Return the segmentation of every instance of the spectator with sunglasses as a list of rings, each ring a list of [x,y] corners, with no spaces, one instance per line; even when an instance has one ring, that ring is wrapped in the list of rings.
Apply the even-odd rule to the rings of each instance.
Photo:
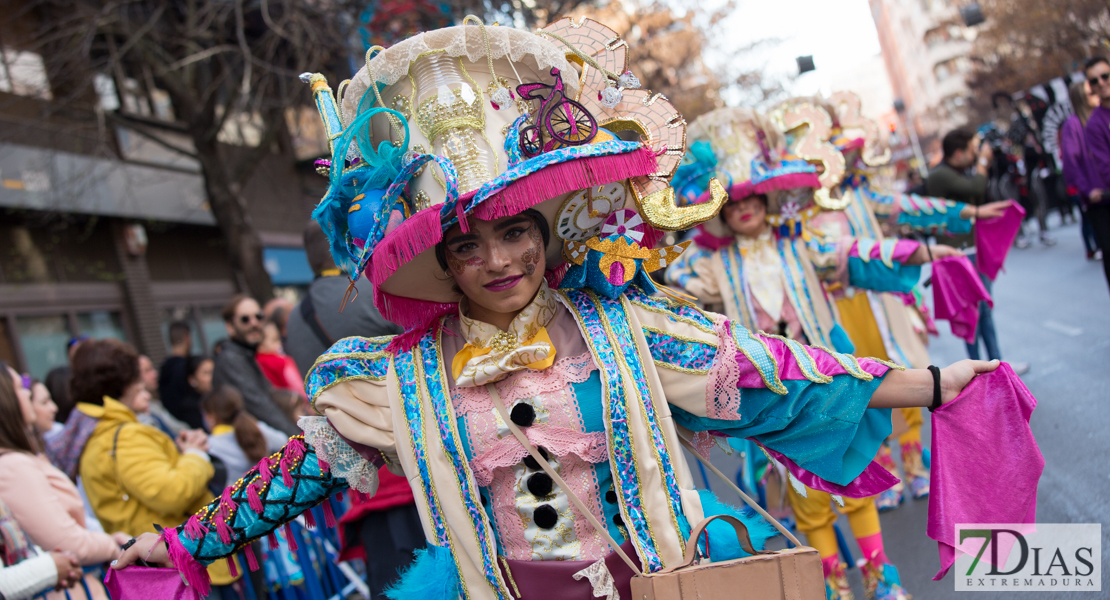
[[[1106,257],[1105,253],[1110,247],[1110,60],[1104,57],[1093,57],[1085,64],[1085,75],[1090,86],[1091,92],[1099,97],[1100,105],[1091,112],[1085,128],[1086,141],[1091,165],[1091,190],[1088,195],[1089,202],[1087,215],[1099,246],[1104,252],[1103,268],[1108,282],[1110,284],[1110,257]]]
[[[271,399],[272,386],[255,359],[256,352],[264,337],[263,328],[264,316],[258,302],[246,295],[237,295],[229,301],[222,313],[229,338],[222,351],[216,355],[213,379],[213,387],[229,386],[235,388],[242,395],[245,408],[252,416],[289,436],[298,434],[300,430],[278,408]]]

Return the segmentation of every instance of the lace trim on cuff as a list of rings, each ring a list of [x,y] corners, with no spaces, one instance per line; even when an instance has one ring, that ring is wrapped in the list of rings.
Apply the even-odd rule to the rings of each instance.
[[[724,316],[717,316],[714,328],[718,337],[718,349],[715,361],[709,370],[706,391],[707,417],[717,419],[740,420],[741,392],[739,387],[740,369],[736,359],[739,349],[731,333],[728,321]]]
[[[347,443],[342,438],[325,417],[302,417],[298,422],[298,426],[303,430],[305,439],[315,450],[318,461],[327,463],[328,468],[333,475],[346,481],[351,489],[369,495],[375,494],[379,485],[377,469],[370,461],[364,458]]]

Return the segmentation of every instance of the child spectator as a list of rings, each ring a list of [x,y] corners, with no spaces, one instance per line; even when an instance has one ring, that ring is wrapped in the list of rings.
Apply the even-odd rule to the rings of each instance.
[[[202,415],[211,432],[208,441],[209,454],[220,459],[226,465],[228,483],[238,480],[263,457],[281,449],[289,439],[283,433],[257,421],[244,410],[241,393],[228,386],[222,386],[205,396],[201,403]]]

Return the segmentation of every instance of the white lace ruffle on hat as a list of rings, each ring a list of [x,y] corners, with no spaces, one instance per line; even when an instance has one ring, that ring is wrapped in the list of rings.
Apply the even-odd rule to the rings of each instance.
[[[402,41],[380,53],[370,61],[375,80],[390,86],[408,74],[410,64],[424,54],[433,50],[445,50],[448,55],[454,57],[464,56],[471,62],[484,63],[487,55],[486,41],[480,28],[474,25],[461,25],[423,33]],[[543,74],[553,66],[565,73],[576,73],[565,57],[566,47],[528,31],[502,26],[486,26],[489,37],[489,54],[494,60],[505,58],[514,63],[519,63],[530,56]],[[369,76],[365,65],[352,79],[342,99],[342,120],[348,124],[356,114],[359,100],[369,89]],[[574,97],[578,90],[578,76],[563,77],[568,96]],[[512,87],[519,83],[514,81]]]

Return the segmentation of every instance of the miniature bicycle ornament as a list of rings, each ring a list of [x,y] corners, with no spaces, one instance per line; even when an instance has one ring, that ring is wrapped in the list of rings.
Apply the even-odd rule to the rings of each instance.
[[[517,85],[517,92],[523,100],[539,100],[539,108],[535,111],[533,123],[520,129],[520,143],[523,154],[530,158],[560,147],[583,145],[592,141],[598,131],[597,121],[583,105],[567,97],[559,69],[552,67],[550,73],[555,79],[554,85],[537,82]]]

